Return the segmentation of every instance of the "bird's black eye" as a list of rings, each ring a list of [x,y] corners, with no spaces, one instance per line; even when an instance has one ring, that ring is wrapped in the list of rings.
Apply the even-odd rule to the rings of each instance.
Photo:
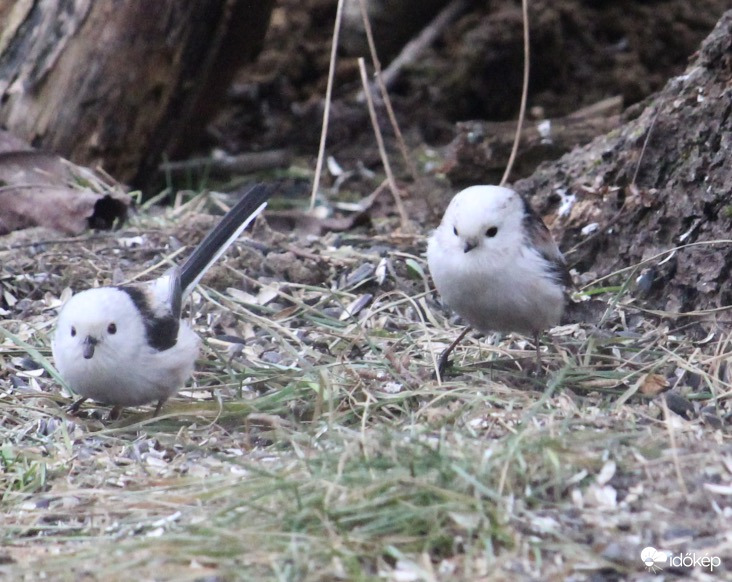
[[[453,230],[454,233],[457,237],[458,235],[458,231],[456,227],[454,225]]]
[[[489,228],[485,231],[485,236],[491,238],[497,235],[498,229],[498,228],[494,226]]]
[[[115,334],[117,331],[117,327],[115,323],[111,323],[108,325],[107,332],[110,334]]]
[[[70,333],[71,337],[75,337],[77,332],[76,331],[75,327],[72,326],[71,329]]]

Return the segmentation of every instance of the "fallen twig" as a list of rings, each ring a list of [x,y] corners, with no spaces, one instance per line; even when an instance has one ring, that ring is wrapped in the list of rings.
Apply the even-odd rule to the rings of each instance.
[[[426,48],[430,46],[443,31],[468,5],[467,0],[455,0],[449,4],[421,31],[419,35],[406,44],[402,50],[383,72],[382,79],[385,87],[390,88],[398,78],[404,67],[416,61]]]
[[[201,169],[207,169],[211,174],[218,175],[243,174],[289,166],[291,159],[290,151],[283,149],[258,152],[254,152],[230,156],[219,156],[193,158],[186,160],[165,162],[159,165],[160,172],[180,172]]]

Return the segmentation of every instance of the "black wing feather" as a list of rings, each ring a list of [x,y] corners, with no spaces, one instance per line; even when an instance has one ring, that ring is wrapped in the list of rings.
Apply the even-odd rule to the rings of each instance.
[[[535,248],[538,253],[547,261],[550,273],[558,283],[568,288],[573,286],[572,278],[564,258],[549,230],[541,218],[522,197],[525,212],[523,222],[525,234],[526,232],[527,243]]]
[[[143,289],[132,286],[121,286],[117,288],[128,295],[141,315],[145,329],[147,342],[149,346],[159,351],[163,351],[171,348],[176,345],[180,324],[180,306],[178,310],[178,314],[168,313],[157,315],[150,304],[149,295]]]
[[[186,260],[180,268],[180,284],[184,295],[190,291],[191,284],[198,279],[201,274],[205,272],[219,252],[241,226],[272,194],[272,189],[262,184],[257,184],[243,195],[241,199],[232,207],[222,219],[206,236]]]

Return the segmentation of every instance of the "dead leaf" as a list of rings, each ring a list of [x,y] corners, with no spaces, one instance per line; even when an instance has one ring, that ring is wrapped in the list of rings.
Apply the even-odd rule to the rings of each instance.
[[[616,464],[613,460],[608,460],[603,466],[596,478],[596,482],[599,486],[603,486],[607,484],[614,476],[616,472]]]
[[[54,229],[68,235],[78,235],[88,228],[110,228],[116,219],[125,220],[130,202],[126,194],[116,193],[100,194],[87,189],[79,189],[62,186],[37,186],[7,186],[0,189],[0,235],[6,234],[12,231],[37,226],[42,226]]]
[[[17,151],[0,151],[0,183],[7,185],[53,185],[68,184],[74,181],[70,165],[64,163],[63,159],[56,155],[38,151]]]
[[[116,220],[125,221],[131,202],[130,197],[119,189],[111,187],[103,180],[99,179],[91,170],[73,164],[54,154],[33,150],[2,151],[4,139],[0,134],[0,235],[14,231],[35,226],[41,226],[54,229],[68,235],[77,235],[89,228],[110,229]]]
[[[644,378],[642,379],[639,390],[641,394],[648,396],[655,396],[667,389],[669,385],[668,380],[663,375],[657,374],[646,374]]]
[[[32,151],[33,149],[31,145],[24,140],[7,131],[7,130],[0,129],[0,152]]]

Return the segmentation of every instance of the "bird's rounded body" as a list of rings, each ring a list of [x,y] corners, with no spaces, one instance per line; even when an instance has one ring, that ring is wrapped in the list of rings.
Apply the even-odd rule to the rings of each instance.
[[[146,327],[140,316],[140,297],[153,296],[154,286],[138,287],[139,293],[130,294],[129,288],[107,287],[86,290],[72,297],[64,306],[60,314],[52,345],[54,360],[61,375],[79,396],[115,406],[131,406],[164,401],[181,388],[192,374],[199,350],[200,340],[187,323],[170,314],[170,324],[167,330],[168,338],[150,338],[150,326]],[[93,342],[92,357],[84,356],[90,342]]]
[[[536,334],[559,323],[565,305],[565,287],[569,282],[563,257],[545,226],[516,192],[507,188],[492,186],[474,186],[457,194],[450,203],[441,223],[430,238],[427,253],[429,267],[434,283],[444,302],[474,327],[483,332],[497,331]]]
[[[181,319],[183,302],[203,276],[264,208],[272,192],[261,183],[248,190],[199,244],[180,267],[174,267],[158,278],[141,284],[93,288],[77,294],[61,307],[52,342],[54,361],[61,376],[81,398],[70,409],[75,412],[87,397],[115,407],[109,417],[114,418],[121,407],[157,401],[156,414],[167,399],[185,384],[192,374],[200,347],[200,340],[187,323]]]

